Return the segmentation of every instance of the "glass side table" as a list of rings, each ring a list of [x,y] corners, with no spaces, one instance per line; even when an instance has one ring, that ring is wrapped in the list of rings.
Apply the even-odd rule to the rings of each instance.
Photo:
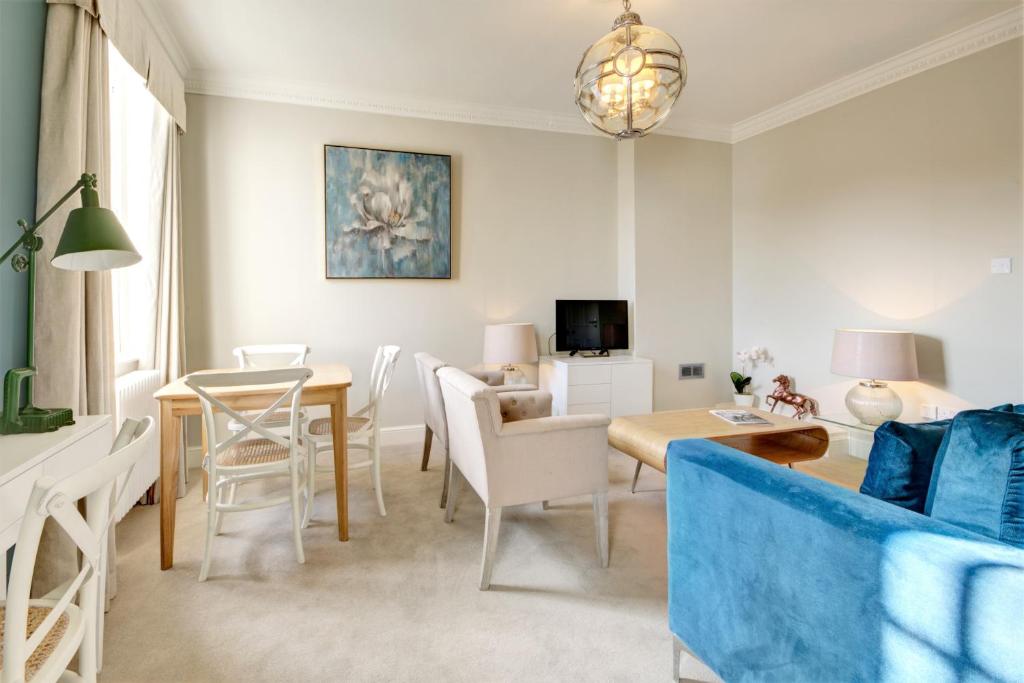
[[[870,452],[877,426],[868,425],[861,422],[855,417],[848,413],[832,413],[813,417],[815,421],[825,423],[826,428],[830,425],[843,428],[847,433],[849,438],[848,449],[849,455],[866,459]],[[920,419],[905,420],[914,423],[925,422]]]

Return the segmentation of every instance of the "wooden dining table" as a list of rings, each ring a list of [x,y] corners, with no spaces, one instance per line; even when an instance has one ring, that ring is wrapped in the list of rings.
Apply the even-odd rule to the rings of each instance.
[[[198,395],[185,384],[185,378],[179,378],[158,390],[154,395],[160,406],[160,568],[165,571],[173,566],[175,520],[182,417],[202,414]],[[339,542],[348,540],[347,391],[352,381],[351,371],[347,366],[339,364],[316,364],[308,366],[314,373],[303,387],[301,401],[304,406],[326,405],[330,407],[332,425],[333,449]],[[281,389],[272,385],[228,387],[212,392],[230,408],[236,410],[256,410],[268,408],[281,394]],[[204,373],[244,371],[235,367],[200,371]]]

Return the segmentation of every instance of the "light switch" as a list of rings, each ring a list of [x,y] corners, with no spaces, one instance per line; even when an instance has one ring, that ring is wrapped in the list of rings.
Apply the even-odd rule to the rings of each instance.
[[[1000,257],[991,259],[991,274],[1008,274],[1012,273],[1012,257]]]

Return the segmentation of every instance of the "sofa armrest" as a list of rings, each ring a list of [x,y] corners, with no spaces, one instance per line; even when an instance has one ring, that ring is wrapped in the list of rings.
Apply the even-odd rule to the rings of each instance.
[[[915,680],[964,678],[1011,680],[1024,669],[1024,551],[867,496],[851,492],[716,443],[699,439],[671,442],[667,459],[667,493],[670,629],[725,680]]]
[[[597,429],[607,431],[610,420],[607,416],[595,414],[583,414],[581,415],[555,416],[505,423],[499,434],[499,438],[511,437],[554,432],[585,429]]]
[[[497,394],[498,398],[502,420],[506,423],[547,417],[551,416],[552,402],[552,396],[549,392],[537,390],[531,391],[510,391]]]

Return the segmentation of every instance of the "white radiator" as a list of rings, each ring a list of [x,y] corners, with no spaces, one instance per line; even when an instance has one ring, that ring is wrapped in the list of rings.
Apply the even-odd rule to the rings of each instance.
[[[118,426],[126,418],[140,419],[148,415],[158,422],[158,403],[152,396],[161,386],[160,373],[156,370],[138,370],[119,376],[115,382],[116,404],[116,418]],[[131,473],[123,496],[116,510],[116,520],[120,521],[159,477],[159,438],[155,438],[150,441],[146,452]]]

